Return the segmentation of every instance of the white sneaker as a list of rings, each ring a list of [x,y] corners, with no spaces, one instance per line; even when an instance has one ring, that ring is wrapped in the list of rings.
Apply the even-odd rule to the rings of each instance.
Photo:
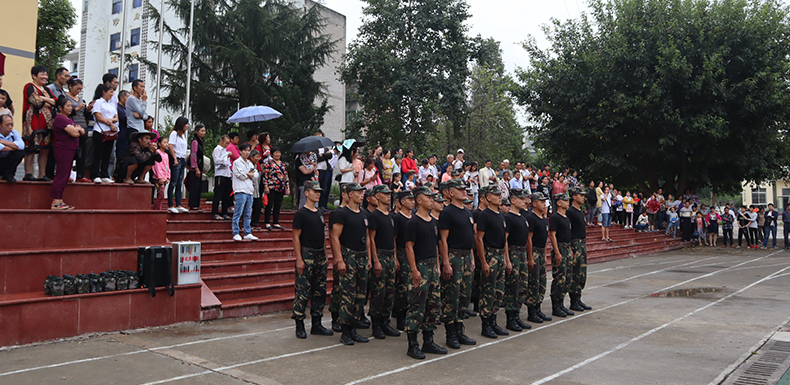
[[[97,184],[98,184],[102,183],[102,179],[97,177],[98,178],[96,178],[92,181]]]
[[[236,241],[242,241],[242,237],[238,234],[237,234],[233,236],[233,240]]]
[[[108,178],[103,178],[102,177],[101,182],[107,184],[111,184],[115,182],[112,179]]]
[[[175,209],[179,211],[177,212],[184,213],[188,213],[189,211],[189,210],[183,207],[178,207]]]
[[[258,240],[259,238],[251,234],[248,234],[244,236],[245,241],[246,240]]]
[[[176,214],[180,213],[179,212],[176,207],[170,207],[172,208],[168,208],[168,212]]]

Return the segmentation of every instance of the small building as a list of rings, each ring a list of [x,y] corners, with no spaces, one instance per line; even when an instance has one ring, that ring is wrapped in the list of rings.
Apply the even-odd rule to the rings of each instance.
[[[2,69],[2,89],[6,90],[14,103],[16,113],[14,117],[14,126],[16,130],[21,132],[23,111],[23,86],[31,81],[30,69],[35,65],[35,58],[38,12],[38,1],[22,1],[20,2],[5,2],[4,12],[0,13],[0,24],[5,32],[0,35],[0,53],[3,59],[4,65]]]
[[[744,205],[749,206],[753,204],[765,206],[770,203],[774,204],[778,211],[782,211],[790,201],[790,181],[779,180],[771,182],[768,181],[760,183],[759,185],[746,182],[742,183],[742,200]]]

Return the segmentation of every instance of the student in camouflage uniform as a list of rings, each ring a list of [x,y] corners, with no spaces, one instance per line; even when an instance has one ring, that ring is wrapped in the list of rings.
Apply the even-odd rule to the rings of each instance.
[[[471,316],[477,316],[479,311],[480,296],[481,288],[481,277],[480,264],[476,262],[473,271],[473,277],[471,295],[470,301],[473,305],[473,310]],[[479,205],[477,209],[472,212],[473,220],[475,223],[475,231],[477,231],[477,221],[480,214],[482,212],[488,207],[488,201],[484,198],[489,188],[488,186],[485,187],[480,187],[479,192]],[[473,251],[473,260],[475,259],[476,251],[476,245]]]
[[[525,329],[529,329],[532,326],[522,321],[519,316],[520,308],[524,302],[519,299],[522,292],[522,283],[528,282],[528,269],[526,248],[528,240],[529,227],[526,216],[521,215],[526,206],[526,192],[521,189],[511,189],[510,195],[512,208],[505,216],[506,221],[508,250],[512,269],[506,276],[504,303],[507,317],[506,329],[519,332]]]
[[[310,334],[321,335],[333,335],[332,331],[325,328],[320,324],[326,299],[327,263],[325,248],[323,214],[316,208],[316,204],[320,198],[322,190],[318,181],[306,181],[304,185],[304,192],[307,203],[295,213],[293,225],[293,239],[296,262],[295,295],[292,318],[296,323],[296,338],[307,338],[304,325],[305,313],[308,299],[311,303],[312,328]]]
[[[480,315],[482,322],[481,336],[495,339],[499,335],[506,335],[510,334],[496,324],[496,313],[501,305],[504,294],[505,276],[512,268],[508,255],[505,218],[499,210],[502,201],[501,192],[496,185],[486,190],[485,198],[490,206],[478,215],[475,241],[481,272]]]
[[[339,321],[340,297],[340,291],[338,287],[340,281],[340,277],[338,271],[337,262],[341,259],[342,251],[339,249],[335,250],[333,244],[330,240],[330,247],[332,248],[333,262],[333,289],[330,298],[329,310],[332,317],[332,330],[335,332],[342,332],[342,328]],[[328,224],[330,235],[337,217],[340,213],[340,209],[345,207],[348,202],[348,195],[346,189],[346,183],[340,186],[341,199],[340,206],[329,215]]]
[[[550,219],[549,226],[549,230],[552,246],[551,256],[552,266],[552,282],[551,289],[552,315],[562,317],[576,314],[564,307],[564,296],[568,292],[569,282],[567,274],[571,255],[570,243],[571,237],[571,228],[569,219],[567,218],[566,211],[569,206],[569,199],[567,194],[554,194],[552,200],[556,206],[556,210]]]
[[[587,269],[586,228],[584,217],[584,213],[582,209],[585,202],[585,191],[579,187],[570,189],[573,201],[572,206],[567,210],[567,215],[571,223],[571,245],[573,268],[568,274],[570,280],[569,291],[571,302],[570,310],[579,311],[590,310],[592,309],[581,301],[581,293],[586,283]]]
[[[446,332],[446,346],[455,349],[459,349],[461,344],[474,346],[476,342],[463,333],[463,320],[466,313],[466,308],[461,306],[461,296],[469,297],[469,293],[461,293],[472,288],[464,281],[471,281],[471,252],[474,246],[474,225],[471,211],[464,207],[462,202],[467,199],[466,186],[461,179],[452,179],[447,182],[444,192],[451,198],[451,203],[443,209],[438,221],[440,234],[439,241],[439,249],[442,261],[441,291],[442,295],[442,320],[445,324]]]
[[[341,250],[342,260],[338,260],[337,265],[340,281],[336,287],[340,292],[340,305],[339,314],[342,331],[340,342],[346,345],[352,345],[356,342],[368,342],[368,339],[357,334],[355,326],[363,316],[365,301],[365,290],[367,283],[368,270],[370,269],[367,244],[367,233],[368,221],[367,216],[361,208],[364,189],[357,183],[350,183],[345,187],[349,197],[348,205],[340,210],[332,229],[331,240],[333,250]]]
[[[527,252],[529,268],[528,287],[528,297],[526,303],[528,310],[528,321],[536,323],[540,323],[553,320],[550,316],[543,314],[540,308],[545,296],[547,280],[545,248],[548,235],[548,224],[546,218],[546,202],[548,198],[540,192],[536,192],[531,195],[532,210],[527,217],[530,229],[528,237]]]
[[[437,345],[433,340],[434,331],[440,321],[441,303],[438,262],[438,251],[437,247],[438,227],[435,219],[430,216],[434,193],[429,187],[417,187],[414,191],[418,212],[409,221],[406,232],[406,252],[412,279],[409,286],[409,308],[406,319],[406,330],[408,338],[408,344],[407,355],[416,359],[425,359],[424,353],[446,354],[447,350]],[[421,329],[423,333],[423,345],[421,350],[418,344],[416,335]]]
[[[389,212],[391,193],[388,185],[375,185],[371,190],[378,202],[377,208],[372,212],[369,218],[368,237],[373,268],[369,277],[370,297],[369,315],[371,318],[373,338],[383,339],[387,336],[399,336],[400,332],[392,328],[389,323],[394,301],[396,274],[398,264],[395,255],[395,247],[394,220]]]
[[[405,320],[408,307],[408,285],[411,278],[411,270],[406,257],[405,247],[406,243],[406,227],[409,221],[412,217],[412,211],[415,206],[415,202],[414,197],[411,191],[403,191],[398,194],[398,199],[401,206],[401,210],[394,214],[396,259],[399,266],[396,274],[395,295],[393,309],[393,313],[396,319],[396,329],[401,330],[405,330]]]

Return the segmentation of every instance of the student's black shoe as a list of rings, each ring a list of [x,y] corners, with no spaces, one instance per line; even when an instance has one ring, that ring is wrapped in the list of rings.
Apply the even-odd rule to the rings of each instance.
[[[386,336],[383,331],[378,318],[373,318],[372,316],[372,337],[376,339],[384,339],[387,337]]]
[[[295,333],[296,337],[300,339],[306,339],[307,337],[305,329],[304,320],[295,320],[295,324],[296,328]]]
[[[447,350],[441,347],[434,342],[433,337],[434,331],[423,331],[423,345],[421,349],[423,353],[440,354],[447,354],[448,352]]]
[[[457,336],[456,325],[458,324],[452,323],[445,323],[446,335],[446,343],[447,347],[455,349],[460,349],[460,344]]]
[[[352,325],[350,332],[351,339],[355,342],[365,343],[369,342],[368,338],[366,338],[358,334],[355,328]]]
[[[498,335],[502,336],[509,335],[509,332],[508,332],[500,327],[497,323],[497,318],[496,314],[495,314],[490,317],[490,319],[491,329]]]
[[[536,306],[529,306],[527,307],[528,311],[528,314],[527,321],[535,323],[542,323],[544,322],[543,318],[538,315]]]
[[[407,355],[413,358],[418,359],[423,359],[426,357],[420,349],[417,339],[417,333],[408,332],[407,334],[408,344]]]
[[[552,298],[551,303],[552,301],[552,315],[555,316],[561,317],[563,318],[567,316],[567,315],[560,307],[560,301],[561,300]]]
[[[334,334],[332,330],[327,329],[322,325],[321,321],[322,317],[320,316],[312,316],[312,325],[310,335],[317,335],[330,336]]]
[[[382,330],[386,336],[394,337],[398,337],[401,333],[390,326],[389,321],[390,323],[390,317],[381,317],[381,326]]]
[[[537,306],[536,304],[536,309],[537,315],[543,319],[545,321],[552,321],[552,317],[545,314],[541,311],[541,306],[539,303]]]
[[[488,338],[498,338],[497,334],[494,332],[491,326],[491,316],[487,317],[482,317],[481,315],[482,324],[481,335]]]
[[[472,345],[476,345],[476,341],[467,336],[464,332],[465,328],[464,324],[460,322],[456,322],[458,323],[455,323],[456,331],[456,335],[458,340],[461,345],[466,345],[470,346]]]
[[[569,294],[570,298],[570,308],[568,309],[575,311],[584,311],[585,309],[579,305],[579,295],[575,294]]]
[[[506,314],[506,329],[513,331],[520,332],[524,329],[516,322],[514,312],[510,311],[507,311]]]
[[[520,312],[516,311],[515,314],[515,320],[518,325],[524,330],[531,329],[531,325],[530,325],[523,321],[520,317]]]
[[[342,344],[350,346],[350,345],[354,345],[355,343],[351,336],[351,325],[346,325],[342,324],[344,325],[340,325],[342,330],[342,335],[341,333],[340,341]]]

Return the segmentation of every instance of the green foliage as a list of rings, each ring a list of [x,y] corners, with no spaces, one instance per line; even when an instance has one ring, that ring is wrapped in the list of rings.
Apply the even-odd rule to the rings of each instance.
[[[36,44],[35,63],[48,68],[52,79],[54,79],[54,70],[62,63],[69,51],[75,48],[76,43],[68,34],[69,29],[74,26],[77,21],[77,13],[69,0],[39,0],[39,5]]]
[[[191,95],[191,113],[195,122],[203,123],[208,128],[207,143],[212,149],[219,135],[231,131],[238,131],[246,140],[246,132],[252,129],[269,132],[272,138],[272,144],[287,149],[296,141],[317,131],[323,123],[324,114],[329,110],[323,84],[314,80],[313,75],[335,50],[336,42],[330,41],[329,35],[324,34],[325,22],[321,17],[319,8],[302,9],[282,0],[261,2],[256,0],[195,0]],[[170,94],[163,100],[163,105],[178,111],[184,111],[185,98],[188,32],[186,28],[176,30],[165,24],[165,33],[172,42],[163,46],[163,53],[174,59],[176,69],[163,69],[163,86]],[[225,122],[238,108],[253,105],[267,105],[284,114],[278,119],[257,123],[231,125]],[[189,22],[190,0],[169,0],[168,4],[186,26]],[[158,28],[158,10],[149,4],[146,11]],[[156,63],[146,62],[153,70]]]
[[[537,124],[530,132],[547,156],[561,164],[582,170],[583,177],[608,180],[618,185],[638,185],[645,193],[663,187],[666,194],[709,186],[716,192],[739,192],[742,180],[757,181],[785,176],[788,157],[786,137],[790,114],[787,86],[790,28],[787,9],[779,1],[711,0],[591,0],[592,16],[564,22],[555,21],[543,29],[552,47],[540,50],[533,38],[523,45],[531,57],[530,66],[518,72],[517,96]]]

